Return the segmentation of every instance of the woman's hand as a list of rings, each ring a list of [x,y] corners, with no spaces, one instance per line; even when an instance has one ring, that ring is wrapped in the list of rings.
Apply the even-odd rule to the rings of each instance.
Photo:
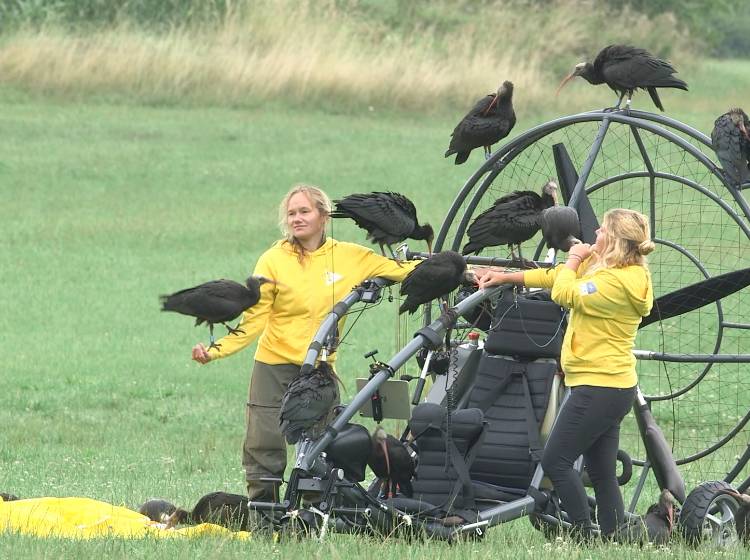
[[[569,256],[574,255],[578,257],[582,260],[584,260],[589,257],[592,251],[592,245],[587,243],[579,243],[572,246],[569,251]]]
[[[201,343],[197,343],[192,349],[192,359],[202,364],[205,364],[211,361],[211,357],[208,353],[206,347]]]

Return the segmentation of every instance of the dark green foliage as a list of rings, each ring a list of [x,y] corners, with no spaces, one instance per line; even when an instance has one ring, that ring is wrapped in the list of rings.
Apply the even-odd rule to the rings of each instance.
[[[656,15],[670,12],[674,14],[678,22],[686,24],[693,35],[706,43],[712,55],[720,57],[750,57],[750,34],[747,29],[750,24],[750,3],[745,0],[630,0],[626,2],[636,11],[652,15]],[[610,5],[621,7],[623,3],[618,0],[607,0]]]

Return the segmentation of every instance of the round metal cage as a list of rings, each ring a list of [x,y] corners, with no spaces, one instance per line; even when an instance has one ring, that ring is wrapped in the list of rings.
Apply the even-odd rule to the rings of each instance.
[[[514,190],[538,190],[550,178],[562,179],[561,161],[567,159],[579,189],[584,190],[597,217],[610,208],[626,207],[648,214],[657,250],[648,257],[656,298],[703,279],[750,266],[750,209],[740,190],[727,182],[714,161],[709,137],[667,116],[630,110],[620,111],[600,110],[564,117],[533,128],[504,145],[471,176],[456,197],[438,234],[436,249],[460,250],[465,241],[465,232],[472,219],[502,195]],[[749,403],[746,396],[750,390],[750,367],[741,360],[750,347],[750,289],[744,289],[704,307],[642,328],[636,340],[636,348],[668,355],[735,355],[740,360],[734,363],[717,363],[710,361],[677,362],[661,360],[638,362],[639,382],[689,485],[708,479],[742,480],[747,473]],[[622,425],[622,447],[641,464],[645,456],[632,413]],[[538,258],[543,248],[540,233],[521,247],[525,255]],[[507,247],[484,249],[482,256],[507,257]],[[577,196],[571,187],[573,206]]]

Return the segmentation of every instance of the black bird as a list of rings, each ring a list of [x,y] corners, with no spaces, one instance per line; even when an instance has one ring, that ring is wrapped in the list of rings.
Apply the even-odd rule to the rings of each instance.
[[[483,212],[472,222],[467,231],[468,241],[462,250],[462,254],[477,253],[489,246],[508,245],[513,259],[516,259],[513,245],[519,245],[519,253],[521,243],[533,237],[540,230],[540,215],[542,211],[555,205],[556,201],[557,185],[554,181],[548,181],[542,188],[541,195],[531,191],[515,191],[496,200],[493,206]]]
[[[584,62],[577,64],[574,69],[559,85],[557,93],[563,88],[565,84],[576,76],[580,76],[593,85],[606,84],[620,96],[617,105],[618,109],[624,96],[628,97],[628,106],[634,92],[638,89],[646,89],[657,108],[664,112],[656,87],[675,88],[687,91],[688,87],[684,81],[673,76],[676,71],[670,63],[655,57],[644,49],[625,45],[609,45],[600,51],[592,63]]]
[[[750,543],[750,495],[737,493],[732,495],[736,498],[740,505],[739,509],[735,514],[735,524],[738,536],[741,543],[746,544]]]
[[[260,276],[251,276],[246,281],[245,286],[234,281],[224,279],[211,281],[167,295],[160,296],[163,311],[173,311],[196,318],[196,326],[206,322],[209,326],[212,347],[219,347],[214,343],[213,328],[214,324],[219,323],[224,325],[231,334],[244,332],[230,327],[226,323],[235,319],[244,311],[256,304],[260,298],[260,286],[265,283],[277,283],[273,280]]]
[[[168,528],[181,524],[190,524],[211,523],[235,530],[250,530],[250,513],[248,507],[249,501],[247,497],[240,495],[222,492],[212,492],[200,498],[191,511],[180,508],[175,509],[166,522]]]
[[[434,230],[429,223],[419,225],[417,215],[417,211],[412,201],[402,194],[394,192],[373,192],[365,194],[353,194],[335,201],[336,207],[331,216],[335,218],[351,218],[361,228],[367,231],[367,238],[380,246],[381,252],[385,256],[384,245],[388,245],[393,255],[391,244],[403,242],[407,238],[418,240],[426,240],[430,254],[434,237]]]
[[[339,393],[337,384],[338,378],[328,362],[321,362],[306,374],[301,374],[292,380],[282,399],[279,416],[281,430],[289,444],[293,444],[299,441],[305,435],[311,438],[315,438],[324,426],[320,426],[326,419],[334,404],[338,401]]]
[[[450,293],[466,280],[467,269],[465,259],[458,253],[451,251],[443,251],[418,264],[401,283],[400,294],[407,297],[399,308],[399,314],[407,311],[411,314],[415,312],[419,306],[432,300]]]
[[[382,481],[385,497],[392,497],[400,490],[402,494],[409,496],[413,494],[411,480],[416,470],[416,465],[412,454],[405,443],[388,433],[379,425],[373,433],[373,446],[368,460],[368,464],[375,475]]]
[[[539,222],[543,237],[548,247],[555,250],[567,252],[575,244],[580,243],[581,233],[580,223],[577,211],[573,208],[568,206],[553,206],[542,211],[540,215]]]
[[[464,118],[459,122],[452,133],[452,138],[444,158],[456,153],[455,165],[464,164],[473,148],[484,147],[485,157],[489,158],[491,151],[491,146],[507,136],[515,125],[516,118],[512,103],[514,85],[511,81],[505,81],[495,94],[490,94],[480,99]]]
[[[163,499],[149,499],[141,505],[138,511],[143,515],[147,516],[150,520],[162,523],[167,523],[170,517],[177,509],[175,505]]]
[[[733,185],[739,185],[750,181],[750,121],[747,114],[740,108],[733,108],[716,119],[711,135],[712,145],[715,152],[722,165],[725,174]]]
[[[633,519],[623,524],[617,529],[616,538],[619,542],[644,544],[649,543],[659,546],[668,544],[674,527],[675,515],[674,509],[677,502],[669,490],[663,489],[660,495],[659,501],[648,508],[646,514]]]
[[[8,502],[9,501],[15,501],[20,499],[16,496],[16,495],[8,493],[0,492],[0,498],[2,498],[2,501]]]

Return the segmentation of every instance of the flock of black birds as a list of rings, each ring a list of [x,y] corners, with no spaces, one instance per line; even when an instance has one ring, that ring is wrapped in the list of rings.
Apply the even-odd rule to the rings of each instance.
[[[446,295],[468,280],[466,262],[462,255],[448,250],[432,256],[434,229],[428,224],[419,224],[415,204],[398,192],[356,193],[336,200],[332,218],[350,218],[367,233],[367,239],[378,245],[383,254],[386,245],[395,259],[392,245],[409,239],[426,241],[430,257],[417,265],[401,284],[400,292],[404,299],[398,313],[413,313],[422,305]],[[575,230],[577,215],[573,209],[557,206],[557,185],[549,180],[539,192],[518,190],[501,197],[474,219],[467,231],[468,240],[462,250],[462,254],[479,253],[487,247],[507,245],[514,260],[521,258],[514,249],[541,231],[549,248],[566,251],[578,240]],[[624,45],[610,45],[601,50],[592,62],[580,62],[559,85],[557,93],[573,78],[580,77],[594,85],[605,84],[619,95],[617,110],[626,96],[628,109],[633,95],[639,89],[646,90],[656,107],[665,111],[658,93],[659,88],[689,89],[684,81],[675,77],[675,67],[642,49]],[[227,324],[259,301],[261,284],[271,281],[261,277],[249,277],[244,286],[230,280],[212,281],[162,297],[162,309],[196,317],[196,325],[206,322],[209,326],[212,346],[216,346],[213,337],[213,324],[224,324],[230,333],[241,332]],[[492,146],[507,136],[517,122],[513,102],[514,84],[505,80],[497,91],[478,100],[453,131],[445,157],[455,155],[455,165],[464,163],[475,148],[483,147],[486,158],[490,158]],[[281,428],[288,442],[295,443],[305,436],[314,436],[339,396],[336,376],[329,363],[322,363],[292,382],[282,403],[280,418]],[[713,146],[729,181],[737,185],[750,182],[750,121],[742,109],[736,108],[717,118],[711,137]],[[375,433],[371,467],[383,480],[387,478],[390,492],[407,484],[411,474],[400,476],[393,463],[406,465],[401,442],[381,430]],[[646,514],[672,521],[664,496],[658,508]]]

